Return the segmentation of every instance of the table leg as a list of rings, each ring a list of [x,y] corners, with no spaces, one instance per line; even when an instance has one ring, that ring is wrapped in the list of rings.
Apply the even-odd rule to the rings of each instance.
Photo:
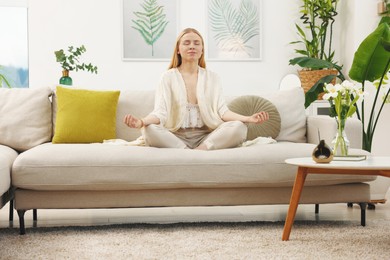
[[[283,232],[282,240],[285,241],[289,240],[289,238],[292,227],[295,217],[298,205],[303,188],[304,184],[307,174],[307,168],[303,167],[298,167],[298,169],[295,180],[294,184],[290,201],[290,203],[287,215]]]

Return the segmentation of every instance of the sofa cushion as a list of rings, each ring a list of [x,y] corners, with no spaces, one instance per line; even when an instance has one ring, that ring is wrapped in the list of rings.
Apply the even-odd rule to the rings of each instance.
[[[294,181],[297,167],[284,163],[285,159],[295,157],[304,157],[311,153],[315,146],[314,144],[282,142],[265,145],[260,144],[244,147],[211,151],[203,151],[187,149],[160,148],[101,144],[44,144],[29,150],[19,155],[14,162],[12,172],[12,182],[15,187],[36,190],[131,190],[158,189],[203,188],[276,187],[291,187]],[[313,174],[308,176],[305,186],[339,184],[375,180],[373,176],[335,175]]]
[[[52,136],[52,127],[51,118],[52,114],[51,109],[51,103],[49,97],[53,94],[50,88],[43,87],[41,88],[22,88],[24,89],[14,88],[10,89],[0,88],[0,144],[9,146],[18,151],[24,151],[42,143],[50,141]]]
[[[261,93],[258,95],[267,99],[275,105],[279,112],[281,119],[281,129],[279,134],[276,140],[279,141],[302,142],[306,142],[306,114],[304,104],[305,99],[303,90],[300,86],[296,88],[286,89],[268,93]]]
[[[269,137],[276,138],[280,132],[280,128],[281,122],[279,113],[276,108],[271,102],[264,98],[257,96],[251,96],[242,96],[238,97],[232,101],[228,105],[229,109],[234,112],[242,115],[249,116],[261,111],[265,111],[269,113],[269,120],[263,123],[259,124],[248,124],[247,140],[252,140],[260,136],[265,137]]]
[[[9,190],[11,182],[11,171],[12,165],[18,154],[16,151],[7,146],[0,145],[0,196]]]
[[[117,102],[121,91],[101,91],[81,89],[73,89],[58,86],[56,90],[56,101],[57,107],[55,133],[52,142],[55,143],[84,143],[101,142],[106,139],[112,139],[116,137],[116,118]]]

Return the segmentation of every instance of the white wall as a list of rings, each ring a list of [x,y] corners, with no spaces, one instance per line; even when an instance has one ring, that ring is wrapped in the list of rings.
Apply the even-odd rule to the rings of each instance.
[[[54,51],[72,45],[79,45],[84,44],[87,48],[84,58],[99,67],[99,75],[94,75],[84,72],[75,72],[71,75],[75,84],[95,88],[111,88],[154,89],[162,72],[167,68],[169,62],[134,62],[121,60],[121,0],[82,0],[29,0],[30,87],[56,84],[61,75],[61,69],[55,61]],[[277,1],[263,0],[262,22],[262,30],[263,58],[261,62],[207,62],[208,67],[220,74],[223,80],[225,92],[229,94],[255,93],[263,89],[270,90],[277,89],[280,79],[289,72],[295,72],[296,68],[288,65],[288,59],[293,53],[293,47],[287,44],[296,36],[293,26],[298,17],[297,0],[284,2],[282,9]],[[206,0],[180,0],[180,29],[187,27],[197,28],[203,35],[207,43],[206,26]]]
[[[121,61],[121,10],[122,0],[29,0],[29,53],[30,87],[47,86],[54,86],[61,76],[61,68],[55,61],[54,51],[71,45],[78,46],[83,44],[87,47],[87,51],[83,57],[86,61],[91,62],[100,69],[97,75],[84,72],[73,72],[71,76],[75,85],[89,88],[102,89],[154,89],[162,72],[166,70],[169,62],[139,62]],[[301,0],[276,1],[272,0],[262,0],[262,60],[254,62],[207,62],[208,67],[218,73],[223,81],[224,90],[227,95],[254,94],[264,91],[274,91],[278,89],[279,82],[284,75],[295,72],[299,68],[288,65],[288,60],[294,57],[294,47],[288,43],[297,39],[294,23],[299,20],[299,8]],[[364,37],[376,27],[379,18],[376,14],[376,6],[377,0],[341,0],[337,18],[333,45],[336,50],[336,59],[345,66],[343,71],[347,72],[352,62],[354,52]],[[203,35],[207,45],[206,22],[206,0],[180,0],[180,29],[187,27],[197,28]],[[390,107],[386,107],[375,137],[374,153],[384,155],[390,155],[389,147],[389,139],[385,137],[390,125],[385,119],[390,113]]]

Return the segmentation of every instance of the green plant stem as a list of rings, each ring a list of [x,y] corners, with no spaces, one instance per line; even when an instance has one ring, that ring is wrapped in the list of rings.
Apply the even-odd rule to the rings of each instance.
[[[390,59],[389,59],[385,67],[385,71],[383,73],[381,78],[380,79],[378,87],[376,92],[371,111],[368,125],[367,126],[367,130],[363,131],[363,135],[365,135],[363,138],[363,149],[368,151],[371,152],[372,146],[372,141],[376,128],[378,121],[384,105],[389,94],[390,89],[388,90],[384,99],[383,100],[379,110],[377,114],[376,115],[374,114],[376,105],[379,95],[384,78],[387,72],[387,69],[390,63]],[[362,113],[364,113],[364,103],[362,103]],[[364,128],[364,117],[362,121]]]
[[[378,121],[384,105],[386,101],[390,89],[389,89],[384,99],[383,100],[377,115],[374,121],[374,124],[372,132],[374,133]],[[373,106],[373,108],[375,108],[375,103],[376,105],[377,98],[379,95],[380,89],[382,85],[384,78],[385,74],[386,76],[387,71],[384,71],[383,75],[380,80],[376,94],[375,99]],[[371,121],[371,118],[374,118],[374,114],[373,113],[374,109],[373,110],[372,108],[370,119]],[[386,68],[388,67],[390,63],[390,58],[387,63]]]
[[[348,148],[346,142],[344,138],[343,131],[344,133],[346,119],[342,119],[339,115],[337,118],[337,124],[338,128],[337,129],[337,133],[335,142],[334,147],[334,153],[335,155],[346,156],[348,155]],[[340,154],[338,154],[338,151],[340,151]]]

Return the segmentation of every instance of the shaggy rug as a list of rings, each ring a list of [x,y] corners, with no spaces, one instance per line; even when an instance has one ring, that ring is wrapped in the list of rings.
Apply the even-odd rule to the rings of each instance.
[[[159,224],[132,224],[114,225],[28,228],[25,236],[19,236],[17,228],[6,228],[0,229],[0,259],[7,259],[390,259],[390,222],[383,220],[368,221],[366,228],[356,222],[340,221],[295,221],[289,241],[281,241],[284,222],[193,223]]]

